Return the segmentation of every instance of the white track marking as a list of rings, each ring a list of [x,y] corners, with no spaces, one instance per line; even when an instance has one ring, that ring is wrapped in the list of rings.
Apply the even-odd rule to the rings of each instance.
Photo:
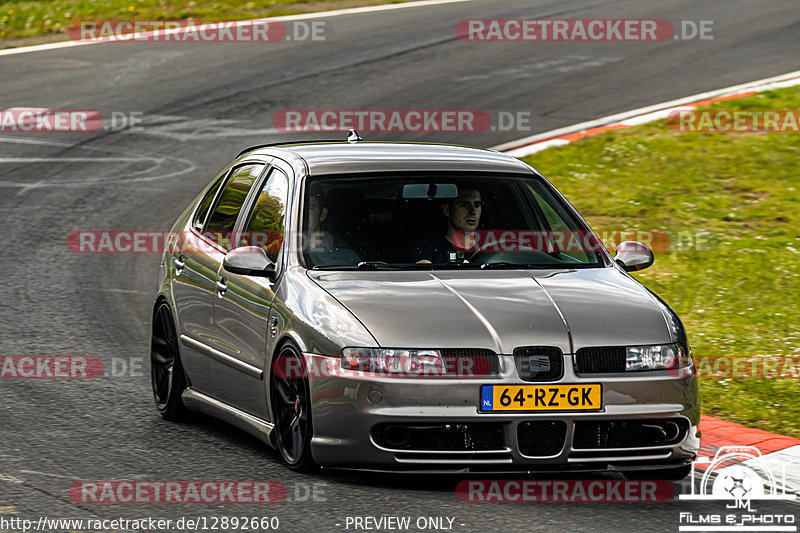
[[[470,2],[474,0],[423,0],[398,4],[391,4],[334,10],[275,17],[225,22],[234,22],[240,27],[266,21],[287,21],[311,19],[323,19],[337,16],[379,12],[409,8],[433,6],[454,3]],[[86,41],[68,41],[0,50],[0,56],[62,49],[71,47],[118,42],[129,42],[127,41],[95,41],[90,40]],[[185,28],[175,30],[161,30],[153,32],[141,33],[142,37],[168,33],[172,34],[184,32]],[[212,24],[208,28],[216,27]]]
[[[536,143],[541,140],[566,135],[584,130],[615,123],[621,123],[625,125],[633,125],[663,118],[672,111],[688,104],[702,100],[752,91],[761,91],[791,86],[800,84],[800,70],[789,73],[756,81],[697,94],[670,101],[648,106],[550,131],[523,138],[492,147],[492,149],[504,152],[517,157],[523,157],[542,150]]]
[[[7,163],[39,163],[43,162],[47,163],[60,162],[87,162],[91,163],[100,162],[137,162],[145,160],[156,162],[162,162],[162,158],[152,157],[110,157],[106,158],[100,157],[95,158],[91,157],[8,157],[0,156],[0,164]]]
[[[40,475],[43,476],[60,478],[64,479],[79,480],[82,478],[71,476],[66,476],[58,474],[43,472],[32,470],[19,470],[20,473]]]
[[[183,142],[201,140],[212,140],[224,137],[256,137],[283,133],[275,128],[247,128],[241,126],[241,121],[230,119],[219,119],[215,118],[195,119],[190,117],[175,115],[151,115],[145,116],[141,126],[141,131],[131,132],[140,135],[154,135],[173,139]]]
[[[75,162],[84,163],[132,163],[144,161],[151,164],[147,168],[120,173],[116,172],[109,176],[104,175],[100,172],[94,172],[84,178],[72,180],[54,180],[31,182],[0,181],[0,187],[21,187],[20,194],[30,190],[43,187],[78,187],[101,183],[126,183],[155,181],[183,175],[194,171],[197,167],[191,160],[170,156],[155,156],[127,149],[81,146],[76,148],[91,153],[103,154],[96,157],[71,157],[47,156],[29,157],[0,155],[0,164],[7,163]],[[0,143],[33,144],[42,146],[73,147],[76,143],[14,137],[0,137]],[[146,175],[166,164],[178,165],[177,170],[155,175]]]

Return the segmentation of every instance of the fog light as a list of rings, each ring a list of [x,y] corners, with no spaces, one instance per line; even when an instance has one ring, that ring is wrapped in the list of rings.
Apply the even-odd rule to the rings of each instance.
[[[382,393],[377,390],[372,389],[374,390],[370,390],[367,394],[367,398],[371,404],[377,404],[381,402],[383,398]]]
[[[398,425],[392,425],[387,427],[383,431],[383,437],[386,443],[393,447],[401,447],[407,443],[409,438],[409,433],[408,428]]]

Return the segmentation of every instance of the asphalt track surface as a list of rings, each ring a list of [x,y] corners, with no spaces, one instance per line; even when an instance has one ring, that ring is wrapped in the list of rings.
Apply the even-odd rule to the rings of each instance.
[[[488,146],[641,106],[797,70],[800,47],[800,12],[796,0],[728,1],[529,1],[506,0],[468,2],[328,18],[326,42],[211,44],[113,43],[0,57],[0,108],[35,107],[144,113],[144,132],[0,134],[0,206],[4,244],[0,346],[1,355],[92,355],[104,360],[142,358],[145,369],[132,375],[83,380],[0,379],[0,517],[82,517],[279,516],[282,531],[345,531],[346,516],[453,516],[453,531],[677,531],[680,511],[722,512],[718,503],[694,504],[678,501],[655,504],[485,504],[460,502],[453,491],[458,477],[326,473],[312,477],[289,472],[274,452],[244,433],[203,416],[181,425],[164,421],[153,408],[148,369],[150,315],[159,259],[155,254],[79,254],[68,251],[65,237],[75,230],[165,230],[198,190],[245,146],[300,137],[271,131],[273,113],[287,109],[474,109],[531,113],[532,129],[475,133],[364,134],[369,139],[408,139]],[[616,42],[467,43],[454,36],[457,21],[467,18],[662,18],[670,20],[713,20],[713,40],[670,40],[654,43]],[[71,502],[67,488],[76,480],[272,480],[286,483],[291,498],[276,504],[91,505]],[[313,482],[323,483],[324,501],[295,501],[294,492]],[[797,504],[781,503],[756,507],[795,514]]]

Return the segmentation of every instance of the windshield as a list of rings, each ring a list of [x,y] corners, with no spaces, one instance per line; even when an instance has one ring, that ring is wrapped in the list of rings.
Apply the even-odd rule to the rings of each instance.
[[[431,174],[427,175],[338,176],[308,179],[305,190],[304,235],[305,262],[309,268],[337,270],[363,269],[521,268],[576,268],[605,266],[601,256],[602,244],[592,232],[576,218],[545,182],[536,176]]]

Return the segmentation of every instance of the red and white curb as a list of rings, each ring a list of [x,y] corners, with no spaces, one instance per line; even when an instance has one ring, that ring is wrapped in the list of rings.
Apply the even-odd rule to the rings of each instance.
[[[667,118],[674,111],[689,110],[715,102],[738,98],[773,89],[800,85],[800,70],[779,76],[699,94],[614,115],[535,135],[493,147],[493,149],[518,157],[524,157],[554,146],[561,146],[577,140],[611,130],[625,128]],[[761,460],[774,472],[785,472],[785,488],[787,492],[800,493],[800,439],[781,435],[747,427],[717,418],[703,415],[700,422],[701,440],[700,458],[712,459],[720,449],[726,446],[756,447],[762,455]],[[704,471],[708,464],[700,462],[695,464],[697,471]]]
[[[527,137],[492,147],[494,149],[516,157],[524,157],[554,146],[561,146],[577,140],[611,130],[631,127],[650,122],[667,118],[669,114],[675,111],[689,110],[715,102],[738,98],[768,90],[791,86],[800,85],[800,70],[783,75],[698,94],[629,111]]]

